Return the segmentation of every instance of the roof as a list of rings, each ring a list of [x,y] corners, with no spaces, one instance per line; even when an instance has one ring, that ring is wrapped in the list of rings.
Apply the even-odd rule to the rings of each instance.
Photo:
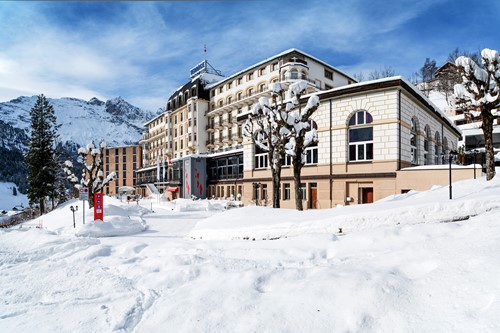
[[[295,48],[291,48],[257,63],[246,68],[213,84],[207,85],[206,89],[210,89],[233,79],[254,68],[259,67],[266,63],[279,58],[286,55],[290,53],[296,52],[301,54],[343,75],[347,77],[357,83],[357,80],[344,72],[321,60],[315,57],[310,55],[307,53]]]
[[[440,119],[459,135],[461,135],[461,131],[459,127],[454,124],[453,121],[448,118],[436,105],[411,83],[401,76],[395,76],[391,77],[375,80],[362,82],[354,84],[338,87],[330,90],[314,93],[319,96],[320,100],[342,96],[342,95],[366,92],[372,90],[383,89],[401,86],[420,102],[435,113]],[[302,98],[306,99],[311,95],[307,95]]]

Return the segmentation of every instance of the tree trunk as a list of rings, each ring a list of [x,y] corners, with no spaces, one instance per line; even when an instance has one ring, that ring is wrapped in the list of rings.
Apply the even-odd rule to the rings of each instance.
[[[43,197],[42,198],[41,197],[39,202],[40,208],[40,215],[43,215],[45,212],[45,206],[44,201],[45,201]]]
[[[273,200],[273,208],[280,208],[280,187],[281,179],[280,175],[281,171],[279,166],[279,170],[273,170],[272,174]]]
[[[495,174],[494,148],[493,143],[493,122],[494,118],[490,110],[483,110],[481,114],[482,122],[482,126],[484,138],[485,151],[486,159],[486,178],[488,181],[494,178]]]
[[[296,209],[300,211],[304,210],[303,209],[303,201],[301,187],[301,170],[302,166],[301,159],[301,155],[297,156],[299,157],[294,156],[293,161],[294,187],[295,185],[295,195]]]

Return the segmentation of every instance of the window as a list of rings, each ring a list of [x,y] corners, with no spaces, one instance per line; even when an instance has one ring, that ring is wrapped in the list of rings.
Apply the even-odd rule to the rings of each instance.
[[[232,87],[232,82],[231,82],[227,84],[227,90],[231,89]]]
[[[263,85],[262,83],[259,87],[259,91],[261,92],[264,92],[266,87],[265,86],[264,82]]]
[[[290,79],[299,79],[299,77],[298,70],[294,69],[293,68],[290,72]]]
[[[255,145],[255,164],[254,168],[257,169],[267,168],[268,166],[268,156],[267,152],[257,145]]]
[[[333,72],[329,70],[325,69],[324,74],[325,78],[332,80],[333,80]]]
[[[373,159],[373,127],[370,125],[373,121],[371,114],[366,111],[358,111],[349,119],[349,161],[364,161]]]
[[[243,95],[242,92],[238,92],[237,97],[238,102],[240,100],[241,100]]]
[[[291,183],[284,183],[283,186],[283,200],[289,200],[291,199],[290,184]]]
[[[219,93],[222,93],[223,91],[223,87],[220,87],[219,89]]]
[[[237,81],[237,85],[243,84],[242,83],[242,78],[238,78]]]
[[[430,147],[430,142],[431,138],[430,129],[428,125],[426,125],[424,132],[425,132],[424,141],[424,164],[427,165],[431,164]]]
[[[253,80],[253,73],[249,73],[247,77],[247,79],[248,81]]]
[[[122,158],[122,162],[126,162],[126,155],[123,155]]]
[[[248,91],[248,96],[252,96],[253,94],[253,88],[249,88]]]
[[[411,163],[416,165],[417,163],[418,165],[418,137],[417,133],[418,133],[417,123],[416,119],[412,118],[411,123],[410,141],[411,153]]]
[[[292,165],[292,159],[290,155],[286,155],[281,159],[281,163],[282,167],[288,167]]]
[[[261,76],[265,74],[266,72],[265,73],[265,68],[260,68],[259,71],[259,76]]]
[[[439,132],[436,132],[435,135],[435,140],[434,159],[434,164],[436,165],[440,164],[440,154],[441,156],[440,147],[440,136]]]
[[[306,187],[307,189],[306,184],[307,183],[301,183],[300,186],[301,199],[303,200],[307,200],[307,196],[306,194],[307,192]]]
[[[314,144],[314,146],[310,146],[305,149],[306,157],[306,163],[304,164],[317,164],[318,162],[318,149],[317,144]]]

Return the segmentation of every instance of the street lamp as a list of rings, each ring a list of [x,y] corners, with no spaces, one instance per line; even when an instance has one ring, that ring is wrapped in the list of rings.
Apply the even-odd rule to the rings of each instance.
[[[452,178],[451,163],[453,159],[457,154],[457,152],[455,151],[450,151],[449,154],[449,199],[452,200]]]
[[[73,218],[74,228],[76,228],[75,217],[75,211],[78,211],[78,206],[76,206],[76,208],[72,206],[70,206],[70,210],[71,210],[73,214]]]
[[[474,179],[476,179],[476,158],[478,151],[479,150],[475,149],[473,151],[473,156],[474,162],[473,160],[474,166]]]
[[[253,183],[255,196],[256,204],[258,207],[259,205],[259,191],[258,191],[260,187],[261,183]]]

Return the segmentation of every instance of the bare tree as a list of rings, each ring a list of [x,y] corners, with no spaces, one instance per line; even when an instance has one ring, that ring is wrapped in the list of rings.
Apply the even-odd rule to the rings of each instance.
[[[285,150],[284,146],[288,139],[290,133],[283,125],[281,118],[281,111],[284,110],[284,97],[285,91],[280,83],[273,83],[270,85],[271,97],[271,101],[266,97],[261,97],[252,110],[252,114],[245,123],[243,130],[244,136],[248,138],[258,147],[267,153],[267,155],[272,175],[272,188],[273,196],[272,198],[273,208],[280,208],[280,196],[282,160],[285,156]]]
[[[395,70],[390,66],[383,66],[385,67],[379,70],[376,69],[370,72],[368,76],[369,80],[374,80],[383,78],[390,77],[395,75]]]
[[[487,180],[491,180],[495,175],[495,169],[493,139],[493,127],[494,119],[498,117],[498,109],[500,106],[500,56],[497,50],[483,49],[481,53],[481,57],[483,68],[470,58],[465,56],[461,56],[456,59],[455,63],[462,78],[462,83],[454,86],[454,94],[457,99],[457,103],[465,113],[475,117],[475,112],[479,112],[478,118],[482,122],[481,127],[483,131],[484,137],[486,156],[486,176]]]
[[[102,142],[97,149],[93,144],[86,145],[88,147],[82,147],[78,149],[78,162],[84,165],[82,176],[80,180],[74,175],[72,162],[67,160],[64,164],[64,171],[67,176],[67,180],[77,188],[88,187],[89,198],[88,201],[89,207],[93,207],[94,193],[102,192],[104,186],[112,180],[116,178],[116,172],[111,172],[105,179],[102,169],[102,162],[101,157],[106,146],[104,142]]]
[[[286,105],[286,112],[282,112],[282,118],[285,127],[289,130],[291,134],[285,146],[285,153],[292,157],[292,162],[294,178],[296,210],[303,210],[301,184],[301,171],[306,161],[306,148],[318,142],[317,129],[313,127],[311,117],[317,109],[319,105],[319,97],[311,94],[305,107],[302,107],[300,100],[301,96],[306,92],[307,82],[302,80],[291,85],[289,89],[292,97],[290,102]]]

